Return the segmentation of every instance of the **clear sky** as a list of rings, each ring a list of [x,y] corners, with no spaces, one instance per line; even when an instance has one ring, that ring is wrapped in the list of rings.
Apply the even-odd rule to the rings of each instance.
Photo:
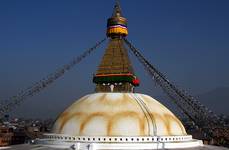
[[[187,90],[194,95],[200,94],[219,87],[228,87],[229,85],[229,13],[229,0],[121,0],[121,5],[124,16],[128,19],[129,39],[135,46],[141,50],[148,60],[152,63],[172,81],[181,87]],[[0,100],[5,99],[23,89],[38,81],[79,54],[86,49],[92,46],[98,41],[105,37],[106,23],[106,19],[111,16],[114,0],[70,0],[66,1],[52,0],[41,0],[37,1],[25,0],[0,0]],[[93,54],[67,74],[48,88],[39,94],[27,100],[26,103],[16,110],[16,114],[28,117],[32,116],[39,117],[46,115],[46,117],[51,117],[55,116],[76,99],[88,93],[92,93],[94,89],[92,81],[92,76],[101,59],[106,43]],[[140,65],[133,59],[136,73],[142,82],[138,90],[139,92],[146,93],[152,96],[161,94],[156,88]]]

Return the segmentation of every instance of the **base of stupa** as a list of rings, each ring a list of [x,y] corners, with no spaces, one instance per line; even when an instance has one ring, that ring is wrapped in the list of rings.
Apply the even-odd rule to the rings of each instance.
[[[201,140],[192,139],[192,135],[180,136],[158,136],[130,137],[116,137],[84,136],[72,136],[57,134],[45,134],[43,138],[41,139],[37,139],[36,142],[38,145],[42,145],[44,146],[64,149],[66,148],[70,148],[76,150],[95,150],[100,149],[100,150],[104,149],[108,150],[109,149],[136,149],[134,150],[141,149],[171,149],[188,148],[204,146]]]

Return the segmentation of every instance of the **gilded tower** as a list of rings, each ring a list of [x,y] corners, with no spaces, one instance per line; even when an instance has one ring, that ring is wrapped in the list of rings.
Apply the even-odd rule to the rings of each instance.
[[[118,1],[116,1],[112,16],[107,21],[107,32],[106,34],[109,39],[109,42],[104,55],[96,73],[96,74],[93,79],[93,81],[96,85],[96,92],[132,92],[134,91],[134,87],[139,85],[139,81],[134,74],[134,72],[130,61],[128,55],[128,53],[124,45],[123,38],[127,36],[128,34],[127,23],[127,19],[122,16],[121,8]]]

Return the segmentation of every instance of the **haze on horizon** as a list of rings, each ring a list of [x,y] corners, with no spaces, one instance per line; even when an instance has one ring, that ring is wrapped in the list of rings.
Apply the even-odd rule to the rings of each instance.
[[[216,1],[214,0],[189,0],[185,1],[181,0],[165,0],[157,1],[145,0],[127,1],[121,0],[121,4],[123,15],[128,19],[128,23],[129,34],[128,39],[143,53],[145,57],[170,79],[173,83],[186,90],[194,96],[205,95],[212,91],[218,91],[219,99],[210,98],[202,101],[206,105],[218,113],[229,115],[229,110],[224,106],[229,106],[228,96],[229,90],[229,58],[229,9],[228,11],[229,1],[225,0]],[[22,89],[24,89],[51,73],[64,64],[69,62],[73,57],[77,56],[100,40],[105,37],[106,23],[106,19],[111,16],[114,0],[89,1],[91,0],[67,1],[50,0],[32,1],[26,0],[18,1],[14,1],[0,1],[0,84],[0,100],[3,100],[18,93]],[[77,99],[89,93],[94,93],[94,86],[92,82],[92,77],[96,70],[107,44],[103,45],[82,62],[69,72],[65,74],[65,76],[37,95],[27,100],[11,114],[13,116],[34,117],[55,117]],[[160,98],[158,100],[169,106],[169,101],[166,101],[163,94],[151,80],[143,68],[132,55],[130,55],[136,73],[141,81],[141,86],[136,91]],[[225,95],[221,94],[222,90]]]

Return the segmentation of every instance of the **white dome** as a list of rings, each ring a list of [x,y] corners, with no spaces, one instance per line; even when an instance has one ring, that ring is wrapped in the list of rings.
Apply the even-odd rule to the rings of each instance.
[[[187,135],[184,127],[177,117],[163,105],[151,97],[146,95],[133,93],[96,93],[87,95],[78,100],[74,103],[60,115],[54,125],[53,129],[53,133],[60,134],[76,136],[143,136],[162,136]]]

